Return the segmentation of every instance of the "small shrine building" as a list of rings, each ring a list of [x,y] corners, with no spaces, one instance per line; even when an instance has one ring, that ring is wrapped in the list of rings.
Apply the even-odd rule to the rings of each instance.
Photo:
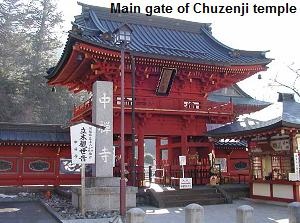
[[[250,174],[250,196],[254,198],[285,202],[300,201],[300,190],[299,160],[300,138],[300,104],[295,101],[293,94],[279,93],[279,98],[277,102],[262,110],[252,114],[251,116],[216,129],[209,131],[208,135],[212,137],[216,140],[227,139],[243,140],[247,142],[249,150]]]

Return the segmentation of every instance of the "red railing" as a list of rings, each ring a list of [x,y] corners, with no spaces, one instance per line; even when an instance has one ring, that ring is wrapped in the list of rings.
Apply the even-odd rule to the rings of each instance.
[[[82,104],[78,105],[79,106],[74,106],[73,112],[73,116],[72,120],[75,121],[77,121],[78,117],[81,117],[82,116],[89,111],[91,111],[92,107],[92,97],[90,98]]]
[[[176,112],[183,113],[191,113],[207,115],[233,115],[233,104],[229,102],[221,104],[222,103],[213,102],[205,100],[195,100],[179,98],[159,97],[156,98],[148,96],[143,97],[139,97],[135,99],[135,109],[138,111],[142,111],[142,110],[155,112],[166,113],[172,113]],[[92,97],[89,100],[78,106],[74,108],[73,115],[73,119],[77,117],[83,116],[86,112],[90,111],[92,106]],[[114,107],[118,109],[121,105],[121,96],[114,96]],[[125,97],[124,102],[126,108],[130,108],[132,104],[132,97]]]

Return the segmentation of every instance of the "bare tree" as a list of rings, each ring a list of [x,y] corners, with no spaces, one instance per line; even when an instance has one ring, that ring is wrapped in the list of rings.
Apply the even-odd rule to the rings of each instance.
[[[286,67],[294,74],[295,74],[294,78],[291,83],[286,83],[282,80],[279,79],[279,75],[277,74],[274,79],[270,80],[272,81],[276,84],[280,86],[284,87],[291,90],[299,97],[300,97],[300,70],[299,68],[295,68],[293,67],[294,63],[291,64]]]

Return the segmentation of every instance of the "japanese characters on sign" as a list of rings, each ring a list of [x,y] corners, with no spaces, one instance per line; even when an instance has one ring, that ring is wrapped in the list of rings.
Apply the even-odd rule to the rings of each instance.
[[[180,182],[179,187],[181,189],[192,189],[192,178],[180,178]]]
[[[111,97],[107,96],[107,94],[105,91],[99,99],[100,104],[103,104],[103,108],[106,109],[106,104],[109,104],[111,101]]]
[[[95,163],[95,143],[96,127],[93,126],[85,123],[81,123],[70,127],[71,141],[71,147],[72,163],[75,164],[90,164]]]
[[[100,134],[102,145],[98,154],[101,158],[104,163],[108,163],[109,160],[110,162],[110,159],[113,159],[113,146],[109,139],[112,135],[112,128],[111,124],[112,114],[108,114],[109,111],[107,111],[112,105],[110,96],[111,92],[103,92],[99,99],[100,104],[103,104],[103,107],[101,108],[103,116],[100,119],[100,125],[104,127],[104,129],[100,129]],[[106,140],[103,139],[106,138]]]
[[[100,121],[100,125],[104,127],[104,128],[103,130],[101,127],[100,132],[103,133],[107,134],[112,131],[110,121]]]
[[[300,180],[300,175],[299,170],[300,172],[299,161],[299,155],[296,151],[296,153],[294,153],[294,168],[295,172],[293,173],[289,173],[289,180],[292,181],[296,181]]]
[[[179,156],[179,162],[181,166],[186,165],[186,156]]]
[[[300,176],[299,175],[300,168],[299,170],[299,157],[298,153],[294,153],[294,166],[296,178],[298,181]]]
[[[274,140],[270,142],[272,148],[276,151],[281,151],[285,150],[289,151],[290,149],[290,143],[288,139],[282,139],[280,140]]]
[[[93,98],[94,98],[92,106],[92,122],[105,128],[97,129],[96,134],[96,143],[97,147],[96,152],[96,162],[95,175],[98,177],[112,177],[113,175],[114,150],[113,145],[113,83],[108,81],[96,81],[93,85]]]
[[[108,158],[110,157],[112,153],[108,151],[108,150],[104,145],[103,148],[99,154],[101,157],[104,163],[107,163],[108,162]]]

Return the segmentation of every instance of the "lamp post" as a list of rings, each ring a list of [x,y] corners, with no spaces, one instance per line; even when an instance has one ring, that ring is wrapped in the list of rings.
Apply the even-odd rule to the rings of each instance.
[[[121,169],[120,190],[120,214],[123,218],[126,214],[126,189],[125,168],[125,153],[124,126],[124,79],[125,73],[124,75],[125,65],[125,47],[130,43],[132,30],[130,29],[128,25],[124,24],[113,32],[115,39],[114,37],[115,43],[116,45],[120,46],[121,50],[121,126],[120,134],[121,136]]]

